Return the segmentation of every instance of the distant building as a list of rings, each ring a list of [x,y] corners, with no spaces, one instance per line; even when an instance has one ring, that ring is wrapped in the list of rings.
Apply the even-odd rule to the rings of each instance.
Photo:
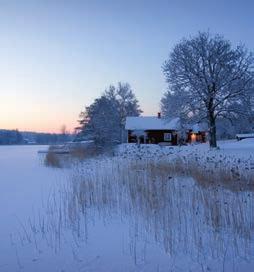
[[[254,133],[245,133],[243,134],[236,134],[236,139],[239,141],[245,139],[254,138]]]
[[[126,123],[125,128],[128,132],[128,143],[151,143],[156,144],[163,143],[171,145],[177,145],[179,139],[177,131],[179,130],[180,122],[180,118],[175,118],[169,121],[161,118],[160,112],[157,117],[150,117],[146,116],[138,117],[126,117]]]
[[[174,118],[169,120],[162,118],[159,112],[157,117],[146,116],[132,117],[127,117],[125,127],[128,133],[127,143],[153,144],[172,145],[177,145],[180,143],[192,143],[199,142],[201,143],[206,142],[206,138],[207,132],[204,125],[199,124],[189,125],[184,129],[184,133],[182,133],[180,118]],[[185,134],[181,137],[179,136]]]

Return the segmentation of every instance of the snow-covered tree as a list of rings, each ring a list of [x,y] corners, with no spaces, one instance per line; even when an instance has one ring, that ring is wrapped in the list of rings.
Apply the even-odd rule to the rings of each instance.
[[[106,145],[111,145],[123,142],[125,141],[127,137],[124,130],[125,120],[127,116],[136,116],[140,115],[141,111],[137,100],[129,84],[127,83],[119,83],[116,87],[112,85],[107,89],[104,92],[101,97],[95,100],[90,106],[86,107],[85,111],[81,113],[80,118],[80,132],[78,136],[80,138],[94,140],[97,145],[102,147]]]
[[[169,89],[162,99],[162,110],[167,117],[172,111],[174,115],[179,115],[194,119],[197,121],[206,120],[208,124],[210,137],[210,147],[217,147],[216,130],[216,122],[217,118],[227,118],[244,114],[237,105],[241,105],[242,101],[246,100],[250,101],[253,96],[253,83],[254,79],[253,68],[253,57],[243,45],[233,48],[230,42],[219,35],[212,35],[208,32],[200,32],[198,35],[189,39],[184,39],[175,46],[168,59],[163,65],[163,69]]]
[[[142,112],[139,105],[138,101],[131,87],[128,83],[125,83],[119,82],[117,86],[118,87],[110,86],[108,91],[107,89],[105,92],[106,96],[110,98],[112,101],[116,101],[115,105],[117,109],[119,119],[121,143],[125,141],[127,137],[125,129],[125,121],[127,116],[139,116]]]
[[[118,118],[116,110],[114,103],[115,101],[111,100],[104,95],[99,98],[95,100],[93,104],[86,108],[86,113],[88,122],[83,128],[84,135],[90,139],[94,140],[97,145],[102,146],[108,144],[117,143],[119,140],[119,129],[115,129],[118,125]]]

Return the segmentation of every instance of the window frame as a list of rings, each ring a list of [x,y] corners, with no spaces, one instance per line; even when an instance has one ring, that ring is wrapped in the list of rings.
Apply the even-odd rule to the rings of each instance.
[[[164,132],[164,141],[167,142],[171,142],[172,140],[172,133],[170,132]]]

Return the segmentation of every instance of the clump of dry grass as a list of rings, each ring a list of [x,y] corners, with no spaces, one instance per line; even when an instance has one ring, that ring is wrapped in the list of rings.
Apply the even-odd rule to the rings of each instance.
[[[74,158],[79,159],[81,160],[95,157],[101,154],[100,153],[99,149],[94,145],[92,145],[86,146],[78,145],[73,147],[70,150],[70,156]]]
[[[187,158],[177,157],[173,160],[168,160],[164,158],[157,160],[151,159],[145,160],[136,160],[132,161],[131,166],[132,170],[137,171],[146,169],[151,177],[163,177],[182,176],[191,177],[197,182],[201,185],[206,187],[211,186],[218,186],[222,185],[227,188],[235,191],[248,190],[254,190],[254,171],[245,171],[235,166],[229,167],[224,165],[212,164],[208,164],[201,162],[198,160],[190,160]]]
[[[248,216],[252,206],[251,201],[252,193],[246,192],[238,193],[220,188],[207,188],[200,186],[191,179],[187,177],[191,174],[198,177],[201,181],[209,175],[207,183],[210,185],[217,181],[217,176],[210,172],[205,173],[198,169],[196,163],[184,164],[180,157],[172,163],[164,159],[158,160],[150,159],[136,160],[115,158],[100,161],[100,168],[93,164],[89,170],[77,175],[73,187],[73,193],[74,197],[69,204],[71,208],[71,218],[79,218],[81,210],[84,216],[93,207],[99,210],[99,213],[108,215],[109,211],[113,214],[118,212],[125,217],[130,216],[136,220],[134,225],[145,224],[138,227],[136,235],[140,235],[143,230],[153,235],[157,241],[164,245],[166,251],[172,254],[181,247],[187,250],[189,246],[194,244],[194,248],[190,247],[191,255],[197,246],[197,251],[209,249],[219,255],[227,246],[227,240],[224,236],[224,229],[231,233],[235,252],[242,248],[242,237],[247,238],[243,242],[247,244],[252,234],[253,219]],[[227,172],[218,173],[218,177],[223,174],[222,178],[227,177],[226,183],[232,182],[234,176]],[[213,238],[207,241],[207,229]]]
[[[58,155],[55,153],[49,150],[50,151],[46,154],[44,162],[46,166],[58,168],[61,168],[61,165],[59,155]]]
[[[187,175],[192,177],[200,184],[204,186],[218,185],[222,185],[229,189],[234,190],[254,190],[254,171],[246,171],[234,165],[232,166],[214,163],[207,164],[202,162],[193,160],[186,163],[182,162],[180,170]]]
[[[235,192],[221,188],[207,188],[197,185],[206,183],[210,185],[216,181],[217,176],[201,167],[198,162],[191,162],[178,157],[173,161],[169,161],[165,158],[158,159],[125,159],[117,157],[89,160],[85,165],[79,164],[72,177],[72,182],[62,189],[59,198],[59,204],[55,195],[47,205],[47,213],[39,225],[38,234],[46,232],[44,236],[57,251],[62,241],[63,228],[70,228],[78,241],[83,235],[87,238],[89,223],[93,223],[98,214],[106,223],[113,215],[117,215],[132,222],[130,226],[130,236],[130,243],[144,236],[144,240],[153,239],[164,247],[166,251],[173,255],[181,250],[198,259],[200,252],[207,252],[213,256],[223,256],[223,252],[229,247],[235,254],[241,254],[248,257],[250,255],[248,251],[250,241],[253,236],[253,217],[249,216],[252,212],[253,206],[252,202],[253,192]],[[229,171],[218,173],[221,178],[228,177],[227,183],[233,181]],[[198,184],[194,182],[192,178],[185,178],[191,175],[200,180]],[[224,234],[226,229],[228,235]]]
[[[126,145],[119,149],[119,156],[124,158],[138,161],[149,160],[154,164],[153,168],[158,168],[154,170],[158,173],[161,169],[161,165],[173,174],[176,175],[192,176],[198,182],[203,185],[218,185],[220,184],[233,190],[254,190],[254,155],[244,156],[240,156],[236,154],[230,154],[216,150],[201,149],[197,147],[189,148],[163,148],[156,146],[142,145],[144,146],[130,145]]]
[[[71,166],[73,163],[81,161],[87,159],[95,158],[96,157],[103,154],[103,151],[92,144],[88,145],[76,144],[78,145],[62,146],[50,146],[48,150],[48,153],[46,154],[44,162],[46,166],[54,167],[58,168],[67,167]]]

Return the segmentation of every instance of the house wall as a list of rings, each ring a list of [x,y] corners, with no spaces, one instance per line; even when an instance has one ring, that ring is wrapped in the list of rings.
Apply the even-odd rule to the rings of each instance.
[[[150,130],[152,131],[147,131],[148,139],[150,139],[151,143],[153,143],[157,144],[161,142],[167,142],[172,144],[173,145],[177,145],[177,133],[176,135],[175,131],[169,130],[158,130],[154,131]],[[171,141],[165,141],[164,138],[164,133],[171,133],[171,137],[172,137]]]
[[[176,131],[170,130],[147,130],[145,140],[144,137],[139,137],[140,144],[141,143],[150,143],[157,144],[163,142],[167,143],[171,143],[173,145],[177,145],[178,141],[178,139]],[[132,131],[128,131],[128,141],[129,143],[133,143],[138,142],[138,137],[134,137],[136,136],[132,135]],[[165,141],[164,138],[164,133],[171,133],[171,141]]]
[[[128,133],[128,143],[136,143],[138,142],[143,144],[144,143],[150,143],[157,144],[163,142],[168,143],[173,145],[177,145],[179,141],[178,134],[177,136],[177,131],[173,130],[149,130],[145,131],[146,133],[146,137],[140,136],[142,137],[138,137],[134,135],[133,135],[131,130],[129,130]],[[187,131],[185,141],[188,143],[197,142],[201,143],[205,143],[207,139],[206,138],[206,132],[201,131],[203,132],[194,133],[191,131]],[[165,141],[164,138],[164,133],[171,133],[172,137],[171,141]],[[194,135],[195,137],[192,136]]]

